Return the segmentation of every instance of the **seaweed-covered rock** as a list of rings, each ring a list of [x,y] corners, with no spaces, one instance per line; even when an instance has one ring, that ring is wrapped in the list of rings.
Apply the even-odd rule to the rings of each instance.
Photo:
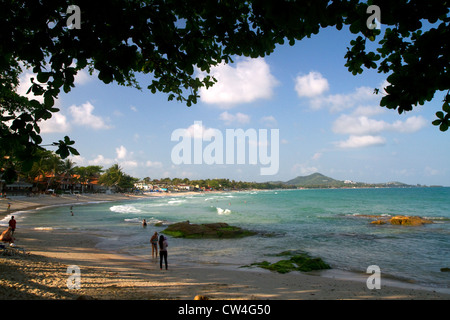
[[[249,236],[256,234],[256,233],[251,231],[240,228],[235,226],[231,226],[226,223],[193,224],[189,223],[189,221],[185,221],[169,225],[162,233],[178,238],[237,238]]]
[[[305,253],[293,255],[289,260],[281,260],[274,263],[270,263],[266,261],[256,263],[252,264],[252,265],[280,273],[287,273],[293,271],[299,271],[306,272],[316,270],[330,269],[331,267],[320,258],[316,257],[312,257]]]

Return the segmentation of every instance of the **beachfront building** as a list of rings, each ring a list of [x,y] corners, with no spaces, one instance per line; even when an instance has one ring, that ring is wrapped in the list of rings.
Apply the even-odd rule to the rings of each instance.
[[[60,190],[60,192],[69,194],[84,193],[92,193],[105,192],[106,188],[99,183],[99,178],[96,177],[84,178],[79,175],[75,174],[68,175],[66,174],[56,175],[52,173],[46,173],[48,174],[38,176],[34,179],[33,183],[38,191],[47,191],[52,190],[51,193]]]
[[[137,189],[141,191],[147,192],[149,191],[153,191],[153,185],[147,183],[143,181],[141,181],[134,183],[135,190],[136,189]]]
[[[175,187],[180,191],[191,191],[193,190],[193,186],[185,184],[180,184]]]

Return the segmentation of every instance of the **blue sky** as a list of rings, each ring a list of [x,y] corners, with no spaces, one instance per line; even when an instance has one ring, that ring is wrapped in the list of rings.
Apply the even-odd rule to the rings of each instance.
[[[148,89],[142,91],[113,84],[105,85],[95,77],[83,72],[76,76],[76,87],[69,94],[61,94],[57,101],[60,112],[41,126],[44,143],[50,143],[68,135],[77,142],[75,146],[81,155],[73,158],[77,165],[101,165],[106,168],[118,162],[127,173],[140,178],[186,177],[191,179],[224,178],[246,181],[285,181],[298,176],[319,172],[336,179],[369,182],[399,181],[412,184],[449,185],[450,175],[447,164],[450,153],[447,133],[443,133],[430,123],[435,119],[435,112],[441,109],[444,93],[437,93],[433,101],[401,116],[396,111],[379,107],[380,95],[373,95],[373,89],[382,87],[386,76],[373,71],[366,71],[361,75],[354,76],[344,67],[346,48],[355,36],[344,30],[326,29],[310,39],[302,40],[292,47],[287,44],[278,47],[273,54],[259,59],[236,57],[234,63],[228,66],[222,65],[212,71],[219,81],[210,91],[202,91],[199,103],[190,107],[175,101],[169,102],[163,93],[152,94]],[[178,142],[170,139],[176,129],[192,129],[196,121],[201,121],[205,135],[213,129],[225,135],[226,129],[261,130],[279,129],[279,169],[275,175],[261,175],[262,164],[235,164],[175,164],[170,154]],[[139,75],[138,79],[144,88],[151,82],[151,76]],[[20,92],[24,92],[30,73],[23,73]],[[203,148],[210,143],[203,141]]]

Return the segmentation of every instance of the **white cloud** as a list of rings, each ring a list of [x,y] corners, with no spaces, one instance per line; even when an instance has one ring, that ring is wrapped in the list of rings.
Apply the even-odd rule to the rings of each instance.
[[[123,159],[127,156],[127,152],[126,148],[122,145],[120,147],[115,149],[116,150],[117,158],[119,159]]]
[[[391,129],[399,132],[406,133],[416,132],[417,131],[428,125],[428,121],[424,118],[421,116],[413,116],[408,118],[407,117],[406,121],[401,122],[403,121],[398,120],[394,122],[391,126]]]
[[[60,113],[54,113],[50,119],[43,121],[39,122],[39,126],[41,130],[41,133],[48,133],[63,132],[67,132],[70,130],[70,126],[67,120],[66,116]]]
[[[80,106],[73,105],[68,108],[76,124],[90,127],[97,130],[103,129],[107,129],[112,128],[106,124],[104,120],[100,117],[93,114],[94,106],[90,102],[86,102]]]
[[[333,123],[333,130],[335,133],[346,134],[361,135],[380,132],[386,129],[388,125],[385,121],[371,119],[365,116],[357,116],[347,115],[343,114]]]
[[[386,112],[386,109],[379,106],[357,106],[353,112],[354,115],[363,116],[372,116],[381,114]]]
[[[313,160],[317,160],[321,158],[322,157],[322,153],[320,152],[318,152],[314,154],[312,158]]]
[[[138,167],[139,163],[137,161],[133,160],[125,160],[127,161],[122,161],[118,164],[121,166],[125,169],[130,169]]]
[[[426,166],[424,171],[426,175],[431,176],[437,175],[441,172],[439,170],[431,168],[432,167]]]
[[[34,99],[42,103],[44,102],[44,98],[43,95],[39,96],[35,96],[31,90],[30,93],[26,93],[30,88],[32,84],[31,79],[34,78],[34,82],[39,84],[39,83],[36,78],[37,76],[36,74],[30,71],[25,71],[27,72],[22,73],[19,78],[19,85],[16,89],[17,94],[24,96],[31,100]],[[46,84],[42,87],[46,88]]]
[[[236,122],[242,124],[249,123],[250,121],[250,116],[247,115],[239,112],[235,114],[234,115],[226,111],[222,113],[221,113],[219,117],[220,117],[220,120],[222,120],[228,125],[234,122]]]
[[[337,146],[341,148],[358,148],[385,144],[385,140],[383,137],[379,136],[374,136],[370,135],[358,136],[352,135],[345,141],[341,141],[336,143]]]
[[[157,161],[146,161],[145,165],[148,167],[157,168],[162,168],[163,166],[161,162]]]
[[[320,73],[312,71],[308,74],[303,76],[297,76],[295,83],[295,89],[299,97],[312,97],[320,95],[329,89],[329,85],[327,79],[323,77]]]
[[[294,166],[292,168],[292,172],[297,175],[299,174],[302,175],[308,175],[318,172],[318,168],[311,166],[310,166],[303,164],[294,164]]]
[[[98,155],[95,159],[91,160],[88,161],[88,164],[91,165],[108,166],[112,165],[115,162],[113,161],[115,160],[106,158],[102,155]]]
[[[277,125],[277,120],[272,116],[265,116],[261,118],[261,122],[262,122],[266,125],[270,127],[273,127]]]
[[[203,87],[200,91],[200,96],[202,101],[209,104],[217,104],[222,108],[230,108],[239,103],[249,103],[259,99],[268,99],[272,97],[274,87],[278,82],[270,72],[270,67],[263,58],[252,59],[246,58],[237,62],[235,67],[225,64],[221,64],[212,68],[210,73],[217,81],[213,86],[207,89]],[[205,76],[204,73],[199,76]]]
[[[362,104],[369,102],[377,101],[379,98],[379,96],[374,94],[372,88],[366,87],[360,87],[356,88],[354,92],[346,94],[336,94],[332,95],[324,96],[313,97],[310,102],[310,108],[317,110],[326,107],[332,112],[337,112],[342,111],[346,109],[353,108]]]
[[[86,162],[87,163],[85,158],[79,155],[70,155],[68,158],[72,161],[78,166],[84,166]]]
[[[89,82],[94,79],[94,77],[90,75],[88,71],[84,69],[79,71],[78,71],[74,78],[74,81],[75,85],[83,85]]]
[[[389,123],[383,120],[379,120],[371,119],[365,116],[342,115],[333,123],[333,132],[343,134],[361,135],[379,133],[383,131],[392,131],[406,133],[410,133],[415,132],[427,125],[427,121],[421,116],[412,116],[404,121],[398,120],[393,123]]]
[[[215,136],[216,136],[216,130],[217,129],[207,128],[200,122],[195,122],[195,123],[186,129],[186,134],[195,139],[201,139],[208,140]]]

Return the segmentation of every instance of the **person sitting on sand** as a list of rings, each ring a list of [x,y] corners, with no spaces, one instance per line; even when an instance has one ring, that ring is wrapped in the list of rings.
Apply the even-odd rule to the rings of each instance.
[[[0,235],[0,241],[12,243],[14,243],[14,238],[12,234],[12,229],[13,228],[9,227]]]
[[[158,255],[157,245],[158,243],[158,235],[156,231],[153,236],[152,236],[150,240],[152,248],[152,257],[157,257]]]

